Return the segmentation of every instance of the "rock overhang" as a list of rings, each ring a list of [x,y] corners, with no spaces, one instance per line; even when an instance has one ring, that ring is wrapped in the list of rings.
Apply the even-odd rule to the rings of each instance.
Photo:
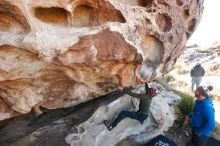
[[[0,90],[1,102],[3,107],[1,112],[11,116],[23,113],[28,113],[34,108],[37,112],[40,106],[51,109],[71,106],[89,100],[95,96],[103,94],[120,86],[132,86],[144,82],[148,82],[170,70],[183,50],[185,43],[195,29],[201,17],[203,8],[203,0],[184,1],[180,0],[173,1],[169,0],[151,0],[147,2],[142,0],[132,0],[127,1],[123,0],[72,0],[74,1],[64,0],[47,1],[41,0],[0,0],[0,10],[1,20],[0,27],[0,58],[1,62],[0,69]]]

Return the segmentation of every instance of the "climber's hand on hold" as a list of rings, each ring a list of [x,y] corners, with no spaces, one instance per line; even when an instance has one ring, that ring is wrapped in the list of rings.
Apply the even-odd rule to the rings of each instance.
[[[118,90],[123,91],[123,87],[121,85],[120,87],[119,85]]]

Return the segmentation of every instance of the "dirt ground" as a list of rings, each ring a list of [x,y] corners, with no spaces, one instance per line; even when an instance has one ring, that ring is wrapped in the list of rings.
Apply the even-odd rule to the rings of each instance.
[[[171,127],[168,131],[164,132],[164,135],[175,142],[178,146],[184,146],[190,141],[191,137],[191,130],[189,126],[183,127],[179,127],[175,126],[175,123],[174,126]]]

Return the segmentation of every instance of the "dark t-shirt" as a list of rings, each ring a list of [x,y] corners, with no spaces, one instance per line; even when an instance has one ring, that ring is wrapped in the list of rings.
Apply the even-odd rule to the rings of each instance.
[[[204,76],[205,72],[204,68],[200,65],[197,65],[191,70],[190,75],[192,76],[199,77]]]

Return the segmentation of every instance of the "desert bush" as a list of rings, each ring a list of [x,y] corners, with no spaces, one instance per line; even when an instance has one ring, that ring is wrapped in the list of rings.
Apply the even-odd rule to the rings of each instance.
[[[198,49],[198,48],[194,50],[198,53],[210,53],[210,51],[206,50]]]
[[[188,68],[184,67],[183,65],[177,64],[176,66],[175,64],[173,71],[169,74],[173,74],[174,73],[178,75],[183,74],[181,75],[185,74],[189,74],[189,72]]]
[[[176,110],[177,118],[176,123],[177,121],[178,126],[182,126],[184,122],[185,116],[192,112],[193,112],[194,104],[195,104],[194,99],[194,97],[188,94],[181,93],[183,94],[179,95],[181,96],[181,100],[179,102],[176,106],[175,108]]]

